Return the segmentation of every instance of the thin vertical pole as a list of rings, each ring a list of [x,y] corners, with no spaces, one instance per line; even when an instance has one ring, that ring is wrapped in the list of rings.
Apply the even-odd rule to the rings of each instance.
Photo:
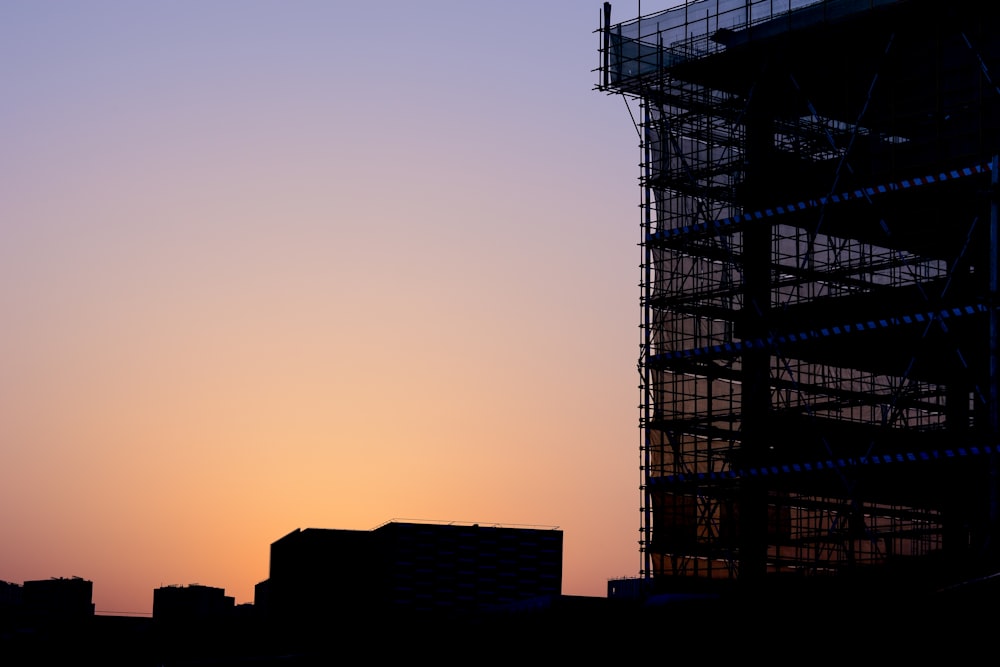
[[[641,357],[643,369],[642,375],[643,389],[643,450],[641,459],[643,468],[643,487],[644,569],[647,586],[652,579],[655,585],[653,559],[650,547],[653,537],[653,497],[650,486],[652,471],[652,446],[663,447],[661,440],[653,444],[650,434],[652,416],[660,407],[655,404],[661,397],[654,384],[657,379],[649,364],[650,355],[654,353],[652,347],[654,343],[652,307],[653,275],[653,254],[646,240],[652,226],[651,163],[651,152],[649,143],[651,115],[648,100],[644,100],[641,109],[642,134],[640,141],[642,164],[641,235],[640,242],[643,249],[642,256],[642,296],[643,300],[642,313],[643,320]]]
[[[998,168],[998,156],[994,156],[991,165],[991,190],[992,194],[990,206],[989,276],[990,315],[989,334],[990,338],[989,395],[989,415],[991,434],[995,438],[998,428],[998,413],[997,408],[998,390],[997,386],[998,364],[998,320],[995,301],[1000,281],[1000,270],[998,270],[998,221],[997,186],[1000,179],[1000,168]]]
[[[1000,490],[998,490],[998,462],[1000,458],[996,450],[1000,428],[1000,416],[998,416],[998,363],[1000,363],[1000,343],[998,343],[998,329],[997,296],[1000,285],[1000,269],[998,269],[998,243],[1000,243],[1000,215],[998,215],[997,187],[1000,180],[1000,157],[994,155],[991,164],[991,189],[990,212],[989,253],[989,404],[989,439],[993,449],[990,457],[989,478],[989,526],[986,538],[986,545],[988,556],[998,554],[997,535],[1000,524]]]
[[[611,18],[611,2],[605,2],[603,7],[604,11],[603,26],[603,82],[606,89],[610,85],[610,40]]]

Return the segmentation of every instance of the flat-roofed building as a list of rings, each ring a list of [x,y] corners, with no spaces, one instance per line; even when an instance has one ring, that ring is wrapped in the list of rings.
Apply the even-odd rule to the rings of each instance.
[[[561,595],[563,533],[556,528],[474,524],[390,521],[370,531],[313,528],[293,531],[272,543],[269,579],[257,585],[257,593],[266,592],[266,602],[261,607],[271,621],[301,627],[343,618],[348,609],[356,620],[375,614],[419,612],[473,612],[536,597]]]

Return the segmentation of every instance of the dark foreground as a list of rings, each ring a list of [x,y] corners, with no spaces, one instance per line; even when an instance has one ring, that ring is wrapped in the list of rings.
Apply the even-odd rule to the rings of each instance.
[[[564,662],[569,659],[660,662],[701,658],[710,661],[752,658],[858,660],[920,658],[923,662],[945,660],[962,663],[992,655],[1000,616],[991,595],[942,595],[908,598],[858,594],[830,596],[822,599],[788,594],[740,599],[702,598],[653,598],[644,602],[562,596],[513,610],[473,614],[342,614],[288,628],[250,616],[225,621],[162,625],[151,619],[99,616],[72,623],[37,624],[32,627],[7,621],[0,629],[0,665],[96,664],[175,667],[265,665],[328,665],[340,662],[432,661],[437,664]]]

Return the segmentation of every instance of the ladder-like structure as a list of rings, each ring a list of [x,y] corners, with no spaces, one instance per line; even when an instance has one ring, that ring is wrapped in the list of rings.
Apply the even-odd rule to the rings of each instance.
[[[998,219],[994,195],[1000,139],[1000,34],[993,6],[960,0],[700,0],[614,25],[606,2],[602,20],[598,89],[637,104],[642,154],[641,380],[642,574],[663,591],[698,589],[734,582],[859,580],[943,586],[997,569],[998,497]]]

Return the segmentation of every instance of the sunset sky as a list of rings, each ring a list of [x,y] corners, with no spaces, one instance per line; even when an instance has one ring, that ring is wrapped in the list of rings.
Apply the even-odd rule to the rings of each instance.
[[[639,235],[638,138],[623,99],[595,92],[601,0],[414,1],[259,0],[6,0],[0,4],[0,313],[0,581],[79,576],[93,581],[97,613],[150,613],[154,587],[197,583],[224,588],[238,603],[253,602],[253,586],[268,577],[269,544],[298,527],[371,529],[391,519],[558,526],[564,533],[564,594],[605,595],[608,580],[639,571]],[[637,2],[614,3],[616,22],[635,16]],[[642,4],[644,14],[678,3]]]

